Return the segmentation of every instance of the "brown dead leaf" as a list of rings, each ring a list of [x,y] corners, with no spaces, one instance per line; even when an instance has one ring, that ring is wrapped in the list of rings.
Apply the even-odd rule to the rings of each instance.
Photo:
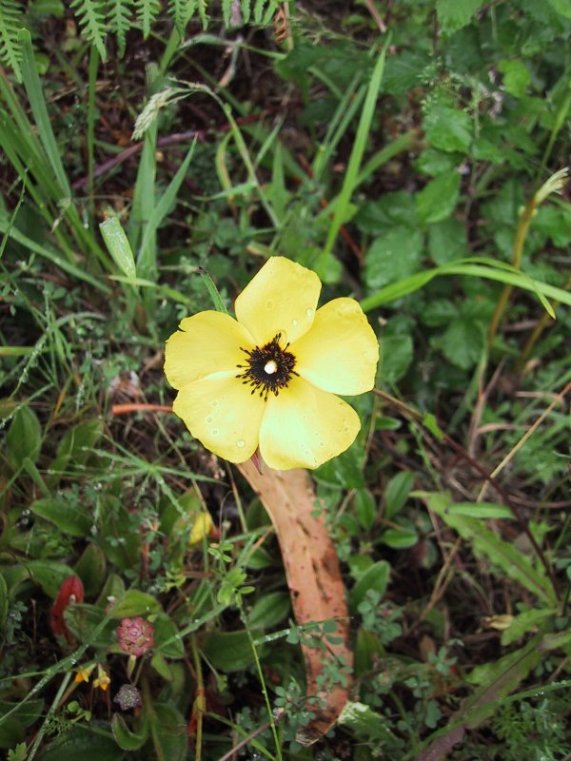
[[[279,472],[267,468],[261,474],[252,462],[248,461],[238,466],[241,472],[259,496],[270,516],[279,541],[295,617],[298,625],[335,619],[337,627],[334,637],[338,642],[332,643],[326,642],[326,649],[315,649],[302,645],[306,669],[307,695],[317,716],[298,734],[297,741],[304,745],[310,745],[322,737],[335,722],[347,702],[350,685],[350,675],[346,687],[337,686],[325,693],[319,690],[317,678],[328,662],[335,662],[352,669],[354,655],[349,648],[349,621],[344,588],[336,552],[322,517],[315,517],[315,494],[308,472],[301,469]],[[311,703],[311,698],[321,698],[319,703]]]

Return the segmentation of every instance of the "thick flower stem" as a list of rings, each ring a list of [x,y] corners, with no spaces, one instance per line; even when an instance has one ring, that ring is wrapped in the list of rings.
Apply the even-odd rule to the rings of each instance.
[[[277,471],[266,468],[261,475],[252,462],[248,461],[237,467],[259,496],[271,519],[279,542],[296,622],[300,625],[312,623],[318,625],[326,621],[334,621],[336,625],[335,637],[328,641],[328,635],[323,635],[323,648],[302,644],[306,670],[307,695],[311,709],[315,715],[308,725],[298,730],[297,741],[304,745],[309,745],[321,738],[336,721],[347,701],[351,682],[353,655],[349,647],[349,616],[345,598],[345,592],[334,545],[328,532],[323,515],[316,515],[315,494],[307,471],[300,469]],[[328,686],[322,682],[326,672],[336,671],[339,679]]]

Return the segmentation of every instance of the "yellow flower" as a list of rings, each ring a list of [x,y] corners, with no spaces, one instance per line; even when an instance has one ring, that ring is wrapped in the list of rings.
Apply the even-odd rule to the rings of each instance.
[[[109,687],[111,681],[109,676],[103,666],[99,664],[97,666],[97,678],[93,682],[93,686],[102,690],[103,691],[107,691]]]
[[[259,449],[263,460],[272,468],[284,470],[297,467],[314,468],[347,449],[353,442],[360,428],[359,417],[353,409],[335,394],[356,395],[373,389],[379,353],[378,341],[358,303],[351,298],[336,298],[317,310],[321,284],[315,273],[285,258],[275,257],[269,259],[235,301],[236,320],[221,312],[205,311],[181,320],[180,329],[167,340],[165,355],[165,373],[172,386],[179,391],[173,406],[174,412],[183,420],[193,436],[212,452],[234,463],[245,462]]]
[[[192,527],[189,539],[189,545],[192,546],[201,543],[210,533],[214,525],[210,513],[204,511],[199,513],[196,517]]]
[[[95,667],[95,663],[91,663],[78,668],[74,680],[76,683],[89,682],[91,674]]]

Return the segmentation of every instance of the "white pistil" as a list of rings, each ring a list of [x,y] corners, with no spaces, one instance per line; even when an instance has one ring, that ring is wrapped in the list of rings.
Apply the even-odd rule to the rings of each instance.
[[[272,375],[276,373],[278,368],[277,363],[273,360],[269,360],[264,366],[264,372],[269,375]]]

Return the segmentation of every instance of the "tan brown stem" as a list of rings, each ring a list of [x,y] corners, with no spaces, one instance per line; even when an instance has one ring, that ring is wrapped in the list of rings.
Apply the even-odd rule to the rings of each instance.
[[[316,498],[308,472],[301,469],[279,472],[266,468],[261,474],[250,460],[237,467],[258,495],[269,514],[278,537],[296,621],[299,625],[334,620],[337,625],[332,644],[323,638],[324,648],[314,648],[301,644],[306,667],[307,697],[316,717],[298,734],[297,741],[308,746],[321,738],[336,721],[348,699],[353,661],[353,654],[349,647],[349,620],[344,588],[337,555],[322,514],[316,513]],[[337,684],[323,690],[319,678],[325,666],[332,663],[345,667],[347,682],[343,685]]]

